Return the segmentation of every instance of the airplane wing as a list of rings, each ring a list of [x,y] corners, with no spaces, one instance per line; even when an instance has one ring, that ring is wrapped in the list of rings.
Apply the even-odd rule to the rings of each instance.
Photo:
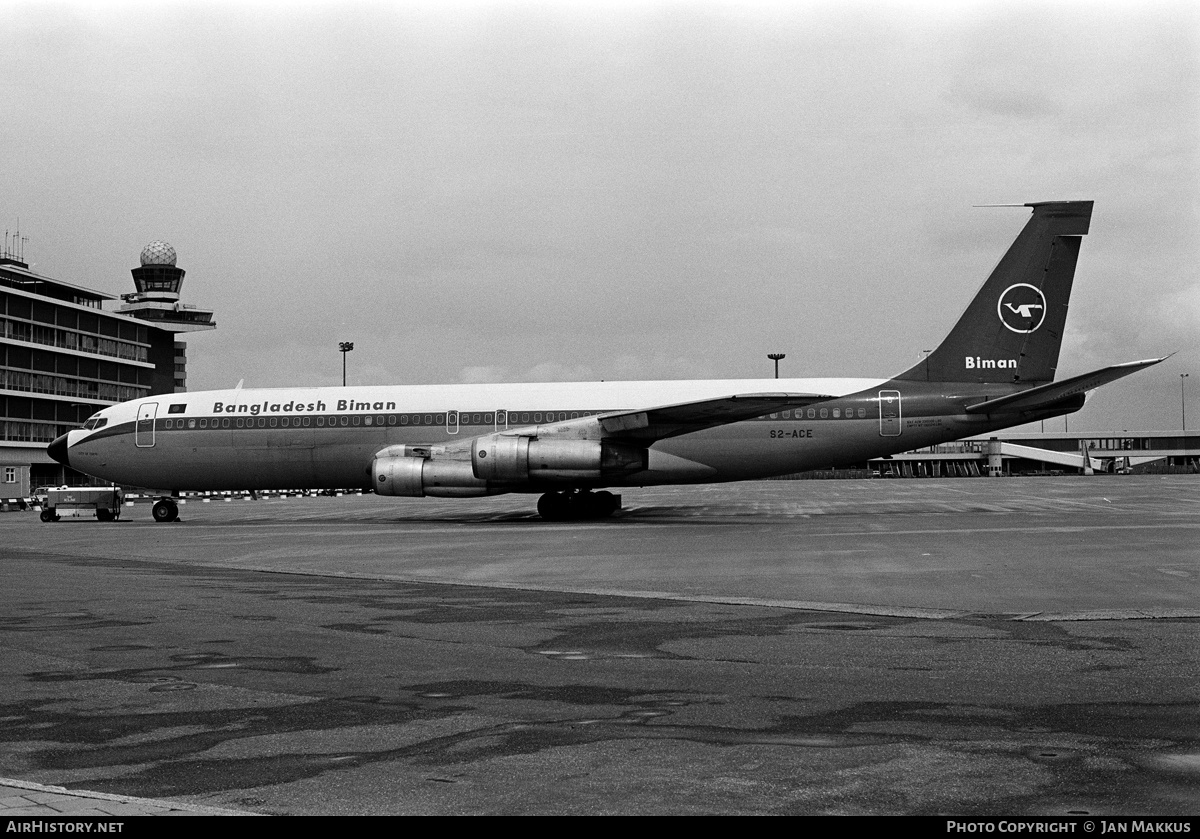
[[[1155,365],[1170,357],[1169,355],[1159,358],[1143,360],[1115,365],[1030,389],[967,406],[964,411],[971,413],[1013,412],[1035,410],[1049,406],[1064,399],[1081,394],[1145,368]]]
[[[647,445],[659,440],[756,417],[772,412],[801,407],[837,398],[832,395],[789,393],[757,393],[737,395],[639,410],[619,411],[544,424],[512,427],[495,433],[503,437],[531,436],[548,439],[577,440],[604,438],[610,440],[622,440]],[[404,444],[389,446],[376,455],[402,455],[425,458],[469,459],[477,440],[492,435],[482,435],[443,444]]]
[[[836,398],[831,395],[791,393],[751,393],[638,410],[605,413],[597,417],[606,438],[646,442],[677,436],[744,420],[787,409],[801,407]]]

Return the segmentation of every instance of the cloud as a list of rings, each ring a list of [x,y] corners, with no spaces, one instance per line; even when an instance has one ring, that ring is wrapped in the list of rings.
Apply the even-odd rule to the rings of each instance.
[[[6,165],[5,203],[30,238],[30,259],[51,276],[116,293],[132,290],[129,273],[143,244],[158,237],[175,244],[188,277],[183,299],[215,309],[218,330],[189,340],[189,386],[225,386],[243,375],[259,386],[340,382],[337,340],[356,341],[349,363],[356,381],[411,383],[502,380],[713,378],[769,375],[766,352],[786,352],[785,375],[887,375],[941,338],[1024,221],[1018,210],[971,210],[975,204],[1093,197],[1098,207],[1081,259],[1062,369],[1156,354],[1156,346],[1194,343],[1200,150],[1200,13],[1193,3],[699,4],[371,4],[120,7],[65,3],[15,17],[0,67],[11,118],[0,125]]]

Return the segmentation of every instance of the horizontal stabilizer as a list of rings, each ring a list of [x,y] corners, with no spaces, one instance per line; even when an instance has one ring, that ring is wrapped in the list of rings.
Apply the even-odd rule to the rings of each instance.
[[[610,438],[649,441],[677,436],[744,420],[787,409],[801,407],[836,398],[830,395],[787,393],[756,393],[738,395],[640,410],[602,414],[598,418],[605,435]]]
[[[1008,413],[1039,410],[1055,404],[1159,363],[1170,356],[1159,358],[1123,363],[1023,391],[965,407],[967,413]]]

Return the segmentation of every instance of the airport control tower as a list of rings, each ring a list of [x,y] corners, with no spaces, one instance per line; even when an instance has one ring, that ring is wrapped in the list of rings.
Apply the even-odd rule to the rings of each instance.
[[[216,329],[212,311],[181,302],[180,293],[185,271],[176,266],[177,254],[171,245],[162,241],[153,241],[141,251],[139,267],[131,270],[137,291],[120,296],[126,304],[117,308],[118,313],[139,319],[163,332],[176,334]],[[186,392],[186,343],[175,339],[169,350],[173,356],[174,392]],[[167,352],[167,347],[151,347],[151,355],[161,355]],[[158,367],[165,358],[149,359]]]

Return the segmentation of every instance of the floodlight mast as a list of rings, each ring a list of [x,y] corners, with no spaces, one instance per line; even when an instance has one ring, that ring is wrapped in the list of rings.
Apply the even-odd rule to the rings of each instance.
[[[353,342],[339,342],[339,348],[343,356],[343,387],[346,387],[346,356],[348,352],[353,350],[354,346]]]
[[[775,378],[779,379],[779,361],[785,358],[787,354],[781,353],[770,353],[766,356],[775,363]]]

